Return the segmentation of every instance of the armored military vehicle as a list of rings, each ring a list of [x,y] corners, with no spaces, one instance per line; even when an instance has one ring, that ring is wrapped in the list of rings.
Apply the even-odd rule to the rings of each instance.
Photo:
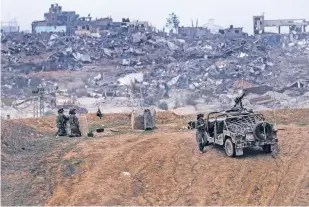
[[[272,124],[266,122],[264,116],[261,114],[255,113],[251,110],[244,108],[242,104],[242,100],[245,95],[245,91],[242,96],[235,98],[235,104],[233,108],[229,110],[221,112],[213,112],[209,113],[206,119],[206,136],[205,145],[213,144],[216,145],[220,145],[224,147],[227,156],[232,157],[239,156],[243,155],[243,149],[253,147],[261,147],[265,153],[270,153],[277,150],[278,145],[277,132],[274,128]]]

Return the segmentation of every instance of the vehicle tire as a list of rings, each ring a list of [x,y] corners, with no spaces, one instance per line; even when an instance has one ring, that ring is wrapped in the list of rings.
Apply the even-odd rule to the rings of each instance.
[[[267,153],[271,153],[272,152],[271,149],[271,145],[269,144],[265,145],[263,145],[262,148],[263,148],[263,152]]]
[[[226,155],[230,157],[235,157],[236,152],[235,151],[235,146],[230,138],[226,140],[225,143],[224,147],[225,149]]]
[[[273,132],[272,126],[269,123],[265,122],[261,122],[257,124],[256,124],[253,129],[253,134],[255,138],[255,139],[260,140],[265,140],[272,136]]]

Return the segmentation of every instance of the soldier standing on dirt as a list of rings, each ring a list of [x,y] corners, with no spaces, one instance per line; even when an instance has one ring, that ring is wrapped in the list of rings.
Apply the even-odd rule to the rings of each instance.
[[[60,136],[65,136],[67,135],[66,128],[66,124],[69,119],[66,115],[62,114],[64,113],[64,109],[62,108],[58,110],[58,115],[56,119],[56,122],[58,130],[57,135]]]
[[[69,117],[70,131],[70,137],[80,137],[81,135],[81,133],[79,127],[79,121],[77,117],[76,116],[76,109],[70,109],[69,113]]]
[[[206,137],[205,130],[206,132],[206,127],[205,122],[203,118],[204,118],[204,114],[199,114],[197,115],[196,130],[196,139],[198,146],[199,150],[201,154],[204,153],[204,144]]]
[[[96,116],[98,116],[101,120],[102,118],[102,114],[100,110],[100,108],[98,108],[98,110],[96,114]]]

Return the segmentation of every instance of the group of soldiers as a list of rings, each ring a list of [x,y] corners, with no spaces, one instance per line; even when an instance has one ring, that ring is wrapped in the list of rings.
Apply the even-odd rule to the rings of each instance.
[[[76,115],[76,109],[73,109],[75,108],[69,110],[69,116],[65,115],[64,113],[64,109],[62,108],[58,110],[58,115],[56,121],[57,126],[58,130],[57,135],[60,136],[65,136],[69,135],[71,137],[81,137],[81,133],[79,127],[79,121]],[[67,132],[67,121],[69,124],[69,132]]]
[[[56,121],[58,129],[57,135],[60,136],[65,136],[69,135],[71,137],[80,137],[81,133],[79,127],[79,121],[77,117],[76,116],[76,109],[70,109],[69,112],[69,116],[64,115],[64,109],[62,108],[58,110],[58,115]],[[199,114],[197,115],[196,128],[196,139],[199,151],[201,154],[205,152],[203,148],[207,145],[206,134],[206,124],[204,118],[204,114]],[[101,119],[102,118],[102,114],[99,108],[96,115]],[[67,122],[69,122],[69,127],[70,131],[71,132],[67,133]]]

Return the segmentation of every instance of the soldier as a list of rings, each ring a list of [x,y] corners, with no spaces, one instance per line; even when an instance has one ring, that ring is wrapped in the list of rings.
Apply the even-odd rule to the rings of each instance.
[[[63,114],[64,110],[63,108],[62,108],[58,110],[58,115],[56,121],[57,126],[58,130],[57,135],[60,136],[65,136],[67,135],[66,128],[66,124],[68,120],[69,120],[67,116]]]
[[[196,139],[198,146],[199,150],[201,154],[204,153],[204,144],[206,137],[205,130],[206,132],[206,127],[205,122],[203,118],[204,118],[204,116],[203,114],[199,114],[197,115],[196,130]]]
[[[75,114],[76,114],[75,110],[77,109],[70,109],[69,113],[70,117],[69,115],[70,131],[71,131],[70,133],[70,137],[80,137],[81,135],[81,133],[79,127],[79,121]]]
[[[98,110],[96,114],[96,116],[98,116],[101,120],[102,118],[102,114],[100,110],[100,108],[98,108]]]

